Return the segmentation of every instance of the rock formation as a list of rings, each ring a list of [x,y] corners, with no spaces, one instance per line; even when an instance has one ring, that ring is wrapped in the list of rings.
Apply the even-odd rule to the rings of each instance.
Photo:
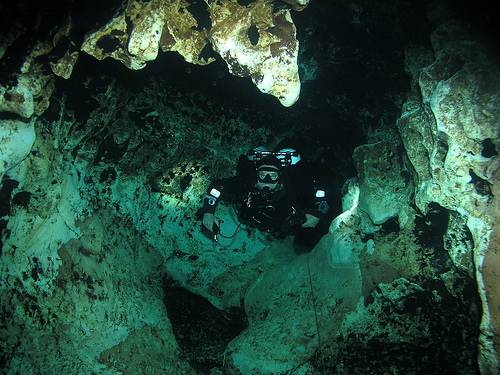
[[[469,272],[472,263],[483,303],[479,362],[483,373],[495,373],[498,369],[498,313],[492,306],[497,305],[498,292],[497,281],[492,270],[498,266],[498,197],[495,192],[499,177],[500,159],[498,155],[500,132],[500,72],[490,53],[467,30],[465,25],[455,20],[447,20],[438,7],[429,16],[438,26],[431,37],[434,49],[435,61],[422,69],[414,79],[418,81],[421,91],[421,100],[415,94],[407,102],[398,127],[415,172],[416,189],[415,200],[417,207],[426,213],[431,202],[435,202],[461,218],[458,223],[450,221],[450,225],[465,223],[470,230],[473,246],[473,259],[465,255],[463,246],[455,243],[450,255],[456,266]],[[410,58],[415,61],[415,55]]]
[[[427,19],[434,25],[430,44],[406,45],[403,60],[410,82],[398,121],[380,121],[376,130],[348,128],[346,139],[364,131],[367,139],[347,155],[340,137],[331,137],[324,126],[315,134],[325,107],[329,128],[333,117],[350,116],[348,101],[335,93],[320,103],[310,99],[296,112],[282,107],[250,109],[210,95],[206,84],[187,89],[194,72],[186,72],[178,87],[156,76],[135,86],[98,61],[79,52],[70,39],[76,19],[68,18],[22,55],[22,63],[0,83],[0,310],[0,365],[5,373],[91,373],[210,374],[421,373],[497,374],[500,368],[499,337],[499,194],[500,69],[486,39],[454,15],[446,3],[431,2]],[[202,54],[209,42],[236,76],[250,76],[261,91],[277,96],[286,107],[297,99],[299,85],[297,69],[298,45],[289,7],[260,0],[248,3],[224,0],[198,4],[211,24],[206,26],[190,2],[128,1],[106,25],[86,35],[81,49],[99,59],[114,58],[133,71],[156,59],[160,49],[179,52],[189,64],[212,65]],[[209,180],[234,174],[238,156],[256,145],[276,146],[283,139],[298,137],[305,149],[310,133],[314,149],[323,144],[330,154],[316,150],[305,156],[342,154],[343,162],[355,166],[355,176],[341,175],[342,208],[328,225],[328,231],[309,253],[295,254],[292,238],[278,239],[251,228],[239,227],[236,212],[229,206],[219,207],[225,239],[216,244],[200,232],[196,214]],[[375,8],[353,4],[342,9],[350,27],[362,25],[363,39],[385,26],[365,24],[363,18],[391,13],[391,3],[382,1]],[[307,77],[314,82],[343,49],[330,42],[328,58],[319,41],[322,69]],[[339,161],[321,157],[317,162],[326,178],[342,169]],[[3,39],[2,59],[7,58],[20,29]],[[290,8],[301,11],[308,1],[289,1]],[[360,108],[355,117],[375,117],[367,108]],[[369,63],[376,75],[381,67],[378,58]],[[261,121],[279,118],[286,126]],[[222,90],[222,82],[211,89]]]
[[[291,106],[297,101],[300,91],[300,83],[297,64],[298,46],[295,26],[291,18],[290,11],[286,8],[274,10],[273,1],[257,0],[244,6],[233,0],[198,2],[188,3],[181,1],[172,1],[156,0],[148,2],[132,0],[116,16],[100,29],[88,35],[82,46],[82,50],[101,60],[108,57],[121,61],[129,68],[135,70],[144,68],[147,62],[156,59],[160,47],[163,52],[174,51],[182,55],[186,61],[194,64],[205,65],[214,61],[214,57],[205,58],[203,54],[209,40],[214,50],[227,62],[230,73],[242,77],[250,76],[260,91],[276,96],[285,107]],[[301,10],[306,6],[307,2],[292,2],[295,9]]]

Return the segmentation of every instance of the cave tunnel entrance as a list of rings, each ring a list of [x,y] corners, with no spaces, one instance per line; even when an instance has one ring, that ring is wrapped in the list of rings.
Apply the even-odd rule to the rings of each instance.
[[[185,359],[192,365],[194,369],[204,374],[210,374],[211,369],[215,367],[222,368],[225,350],[230,341],[239,335],[248,325],[247,318],[243,307],[239,308],[234,307],[225,312],[220,310],[203,297],[190,291],[183,287],[178,285],[169,278],[165,276],[163,287],[165,296],[163,300],[167,310],[168,317],[172,325],[173,332]]]

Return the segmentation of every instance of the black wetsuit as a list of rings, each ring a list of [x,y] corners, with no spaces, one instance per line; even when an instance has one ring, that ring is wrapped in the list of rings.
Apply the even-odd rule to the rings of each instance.
[[[278,185],[272,192],[261,191],[256,185],[256,179],[239,176],[213,181],[208,189],[203,208],[201,210],[201,216],[205,213],[215,214],[217,204],[221,200],[235,205],[240,222],[246,225],[257,227],[259,230],[280,235],[292,233],[306,221],[306,213],[322,219],[329,207],[323,194],[316,194],[308,200],[308,207],[302,208],[299,204],[297,193],[294,189],[288,175],[284,172]]]

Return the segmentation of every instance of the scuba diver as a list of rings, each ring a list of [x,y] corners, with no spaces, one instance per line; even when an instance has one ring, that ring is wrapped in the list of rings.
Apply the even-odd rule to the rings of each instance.
[[[305,183],[303,174],[293,174],[295,165],[301,160],[299,153],[293,149],[287,148],[274,153],[263,148],[255,148],[247,156],[242,155],[238,164],[241,171],[237,176],[213,181],[208,188],[203,207],[199,210],[198,215],[204,228],[211,232],[215,241],[220,233],[218,220],[215,216],[217,205],[221,200],[234,205],[240,224],[256,227],[260,231],[273,234],[279,237],[295,234],[303,228],[315,228],[329,209],[325,190],[315,185],[313,180],[309,187]]]

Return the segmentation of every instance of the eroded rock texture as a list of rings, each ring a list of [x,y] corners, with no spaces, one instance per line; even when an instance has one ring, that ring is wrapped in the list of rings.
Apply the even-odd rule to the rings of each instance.
[[[277,97],[284,106],[290,106],[297,101],[300,91],[300,83],[297,64],[298,44],[296,37],[296,30],[289,11],[286,7],[275,8],[273,1],[260,0],[243,5],[234,0],[188,2],[156,0],[145,2],[133,0],[128,2],[118,14],[103,27],[87,36],[82,46],[82,50],[101,60],[110,57],[120,61],[131,69],[143,69],[147,62],[156,59],[160,47],[163,52],[174,51],[182,55],[186,61],[194,64],[205,65],[214,61],[214,56],[204,57],[202,52],[209,47],[209,40],[214,50],[227,62],[230,73],[242,77],[250,76],[260,91]],[[307,3],[292,3],[296,9],[302,9]]]
[[[251,76],[252,80],[261,91],[278,97],[282,104],[288,107],[297,101],[300,91],[300,82],[298,72],[297,58],[299,45],[296,36],[296,30],[288,9],[282,9],[274,10],[273,3],[260,0],[247,7],[240,7],[237,2],[210,2],[209,9],[213,20],[210,35],[214,50],[220,54],[227,63],[231,73],[242,77]],[[238,22],[234,22],[236,18]]]
[[[181,352],[171,326],[163,299],[162,280],[166,277],[206,298],[219,310],[240,309],[245,288],[261,271],[263,263],[255,258],[260,254],[271,263],[292,254],[282,251],[283,241],[273,242],[257,232],[242,233],[220,248],[201,234],[195,215],[211,175],[226,176],[233,170],[239,155],[257,144],[270,142],[264,129],[252,129],[236,117],[226,117],[229,112],[207,103],[203,96],[180,101],[177,94],[149,88],[135,95],[107,77],[99,76],[86,82],[78,97],[70,97],[54,104],[44,118],[37,121],[35,144],[20,157],[6,153],[9,178],[3,178],[2,197],[8,205],[2,213],[9,218],[2,222],[2,262],[0,268],[2,283],[2,360],[8,370],[33,372],[67,368],[79,373],[124,371],[134,373],[146,363],[149,373],[196,374]],[[228,207],[220,212],[227,232],[236,230],[234,211]],[[216,150],[236,143],[242,148],[227,147],[225,156],[218,155]],[[43,341],[45,352],[30,356]],[[14,137],[6,144],[18,147],[23,144]],[[206,360],[221,366],[221,355]],[[94,108],[88,117],[87,106]],[[214,132],[213,123],[221,126]],[[145,163],[156,167],[144,168]]]
[[[308,363],[327,373],[380,373],[391,367],[405,373],[473,373],[496,374],[499,368],[497,310],[498,284],[494,273],[498,272],[497,198],[494,194],[498,176],[499,102],[500,76],[494,56],[456,19],[450,21],[441,4],[435,4],[428,16],[439,25],[431,37],[434,55],[417,46],[407,49],[407,69],[418,83],[404,106],[398,125],[401,139],[388,137],[386,141],[358,147],[353,155],[359,176],[346,184],[344,213],[333,221],[329,235],[324,237],[309,257],[297,259],[287,266],[268,270],[247,295],[246,304],[251,324],[248,330],[228,346],[230,372],[278,373],[293,369],[299,373],[311,371],[300,358],[307,358],[319,343],[315,361]],[[275,343],[271,348],[262,343],[268,336]],[[311,288],[309,305],[304,299],[309,284]],[[287,350],[292,350],[292,356],[286,356]]]
[[[325,45],[314,27],[303,33],[307,42],[301,66],[304,82],[321,80],[328,69],[348,72],[346,64],[358,67],[347,83],[355,85],[361,65],[372,73],[370,82],[383,72],[396,91],[357,90],[361,99],[337,94],[334,87],[315,86],[296,114],[282,108],[236,104],[215,95],[216,90],[239,91],[220,69],[209,85],[188,90],[195,81],[208,82],[194,65],[181,65],[168,80],[144,74],[136,82],[121,65],[106,65],[78,52],[69,36],[74,24],[83,39],[81,23],[67,19],[49,32],[47,42],[32,43],[1,88],[0,291],[0,365],[5,373],[253,374],[314,373],[498,374],[498,356],[498,228],[499,72],[494,57],[469,26],[455,19],[443,2],[431,5],[428,19],[435,23],[431,47],[423,43],[404,48],[409,93],[393,83],[402,80],[378,53],[385,47],[396,61],[404,53],[380,43],[370,62],[351,38],[343,46],[335,34]],[[84,46],[98,58],[113,57],[134,70],[159,57],[158,50],[181,52],[186,61],[200,65],[210,62],[201,55],[209,40],[236,74],[250,76],[254,80],[294,88],[293,76],[272,67],[279,75],[264,75],[261,66],[292,63],[298,48],[289,9],[281,3],[224,1],[203,3],[129,1],[85,38]],[[240,228],[233,208],[221,206],[222,231],[228,238],[216,244],[200,232],[196,214],[210,179],[234,175],[238,156],[259,144],[274,148],[283,140],[299,139],[323,177],[335,174],[342,198],[342,212],[328,223],[327,232],[311,252],[296,255],[292,239],[278,239],[249,228]],[[374,5],[337,3],[331,16],[339,24],[342,17],[361,40],[405,27],[396,10],[415,10],[406,3],[379,2]],[[196,3],[207,11],[206,23],[193,16]],[[355,151],[345,145],[358,134],[364,134]],[[283,101],[293,98],[292,91],[273,91]],[[387,106],[403,106],[398,121]],[[244,323],[231,330],[235,310]],[[345,135],[327,131],[346,123]],[[288,1],[298,11],[308,4],[304,1]],[[0,52],[10,51],[10,36]],[[182,298],[179,288],[195,295]],[[304,171],[304,177],[313,176],[313,167]],[[239,23],[227,22],[237,14]],[[345,172],[352,163],[356,173]]]
[[[82,46],[82,50],[101,60],[110,57],[120,61],[129,68],[135,70],[144,68],[146,62],[156,59],[160,48],[164,51],[175,51],[179,53],[189,62],[203,65],[212,62],[199,57],[207,42],[207,25],[200,25],[189,11],[189,4],[181,1],[170,2],[158,0],[149,2],[131,1],[122,5],[125,9],[121,11],[103,27],[87,36]]]
[[[497,255],[498,244],[497,237],[497,197],[493,188],[498,182],[500,160],[498,156],[500,129],[500,77],[498,66],[490,60],[495,58],[469,34],[463,24],[457,21],[444,21],[438,7],[430,15],[431,19],[440,25],[431,37],[434,49],[435,61],[422,69],[414,79],[418,79],[422,95],[421,100],[413,96],[407,102],[398,126],[416,173],[417,188],[415,197],[417,206],[425,212],[430,202],[436,202],[459,215],[470,230],[474,247],[472,260],[456,247],[450,254],[456,264],[464,268],[473,262],[484,307],[482,323],[480,362],[483,372],[492,373],[498,371],[498,337],[499,317],[493,306],[498,304],[497,282],[491,271],[498,264]]]

